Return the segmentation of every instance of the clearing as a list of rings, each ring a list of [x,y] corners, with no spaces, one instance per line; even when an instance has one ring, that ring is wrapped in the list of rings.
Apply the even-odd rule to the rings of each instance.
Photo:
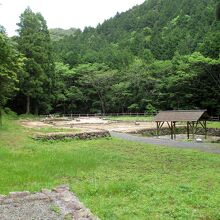
[[[51,189],[56,186],[63,184],[68,184],[70,188],[91,211],[101,219],[124,219],[129,220],[140,219],[210,219],[215,220],[220,219],[220,155],[188,149],[181,149],[162,147],[158,147],[153,145],[131,142],[114,138],[105,138],[85,141],[79,140],[49,141],[37,141],[30,138],[30,129],[20,125],[17,120],[5,119],[3,127],[0,132],[0,194],[6,194],[12,191],[27,191],[35,192],[39,191],[43,188]]]

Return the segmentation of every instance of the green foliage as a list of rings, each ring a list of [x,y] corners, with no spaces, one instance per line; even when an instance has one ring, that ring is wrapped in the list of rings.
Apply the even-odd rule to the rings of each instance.
[[[133,105],[128,106],[128,110],[132,112],[138,112],[139,110],[139,105],[135,103],[131,104]]]
[[[50,110],[50,104],[52,97],[50,97],[53,84],[53,79],[54,67],[52,53],[52,49],[51,45],[49,32],[47,28],[46,22],[43,17],[40,13],[34,13],[29,7],[20,15],[20,23],[16,24],[19,26],[18,32],[20,36],[16,39],[18,43],[18,48],[21,53],[23,53],[26,58],[25,65],[25,72],[20,78],[20,90],[21,94],[27,97],[26,110],[27,115],[31,111],[37,113],[41,107],[45,113]]]
[[[101,107],[102,113],[105,113],[108,107],[107,106],[107,102],[112,100],[108,97],[112,86],[116,81],[115,77],[117,73],[117,71],[111,70],[108,66],[94,63],[95,64],[90,64],[79,66],[77,70],[75,71],[79,70],[82,71],[83,75],[80,80],[80,85],[81,83],[82,87],[86,86],[87,87],[86,92],[87,94],[91,93],[97,97],[98,98],[96,104],[100,103],[99,106]]]
[[[24,59],[22,57],[16,49],[13,43],[6,35],[2,30],[2,33],[0,33],[0,125],[2,124],[1,120],[2,116],[2,109],[5,105],[7,101],[14,93],[17,89],[18,81],[18,75],[21,71],[22,73],[23,63]]]
[[[215,20],[215,15],[217,0],[201,1],[198,0],[194,1],[185,0],[171,1],[150,0],[145,2],[141,6],[136,6],[127,12],[119,14],[94,28],[85,28],[84,32],[77,31],[74,36],[64,37],[62,40],[55,42],[55,50],[57,55],[57,59],[69,64],[71,68],[77,69],[86,65],[90,66],[99,64],[108,66],[112,70],[119,70],[117,77],[117,82],[110,80],[106,90],[109,94],[105,98],[104,104],[100,105],[103,101],[97,100],[95,96],[84,95],[84,100],[90,108],[82,108],[83,112],[102,112],[104,108],[108,111],[114,112],[135,111],[145,111],[149,103],[157,109],[181,109],[202,108],[207,109],[212,114],[218,114],[220,110],[219,104],[219,66],[218,62],[220,51],[219,22]],[[86,72],[91,71],[83,76],[79,74],[78,79],[83,83],[79,86],[75,81],[73,85],[85,94],[97,94],[97,90],[94,85],[88,88],[88,83],[85,79],[91,83],[91,75],[93,75],[93,70],[88,68]],[[77,102],[75,107],[81,107],[81,102]],[[97,81],[101,79],[94,74]],[[107,78],[105,73],[102,78]],[[100,83],[101,86],[105,84]]]
[[[153,114],[157,111],[155,107],[150,103],[148,104],[147,104],[146,108],[146,112],[149,114]]]
[[[177,109],[207,109],[209,114],[218,115],[220,111],[220,80],[219,76],[220,66],[219,62],[220,42],[218,12],[219,4],[218,0],[201,1],[179,0],[174,1],[166,0],[148,0],[142,4],[134,7],[126,12],[118,14],[94,28],[88,27],[82,31],[73,28],[69,30],[54,29],[49,32],[44,19],[41,14],[32,12],[29,7],[22,15],[19,25],[19,37],[13,38],[18,44],[19,49],[25,56],[25,72],[19,75],[20,91],[17,96],[8,106],[20,113],[24,113],[24,106],[27,105],[27,112],[39,113],[86,113],[146,111],[146,105],[149,111],[153,111],[152,107],[158,110]],[[50,33],[53,38],[53,45],[51,44]],[[56,65],[52,60],[56,59]],[[5,30],[0,27],[1,32]]]
[[[67,30],[65,30],[61,28],[52,28],[54,29],[49,29],[50,34],[52,42],[53,41],[58,41],[62,39],[66,36],[74,35],[77,30],[78,29],[72,28],[71,28]]]

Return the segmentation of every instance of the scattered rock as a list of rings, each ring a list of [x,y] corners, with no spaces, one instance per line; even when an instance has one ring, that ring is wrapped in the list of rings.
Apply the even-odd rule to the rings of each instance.
[[[91,139],[106,137],[109,137],[110,135],[109,131],[96,131],[98,132],[93,132],[75,133],[50,133],[46,134],[36,135],[33,137],[35,140],[56,140],[71,139],[84,139],[82,140]]]
[[[9,197],[12,198],[17,198],[24,197],[30,195],[30,192],[29,191],[26,191],[22,192],[13,192],[9,193]]]
[[[201,138],[197,138],[196,141],[196,142],[201,143],[203,142]]]
[[[61,193],[67,191],[69,191],[69,186],[67,185],[61,185],[61,186],[54,188],[53,187],[53,191],[58,192],[56,193]]]

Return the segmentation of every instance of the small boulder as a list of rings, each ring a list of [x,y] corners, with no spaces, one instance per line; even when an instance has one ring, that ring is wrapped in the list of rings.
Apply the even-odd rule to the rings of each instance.
[[[196,141],[196,142],[201,143],[203,142],[201,138],[197,138]]]

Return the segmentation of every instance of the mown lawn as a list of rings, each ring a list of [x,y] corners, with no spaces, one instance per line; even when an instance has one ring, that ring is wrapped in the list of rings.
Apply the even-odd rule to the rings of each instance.
[[[42,188],[51,188],[60,184],[69,184],[73,192],[97,215],[102,219],[120,219],[125,220],[144,219],[220,219],[220,155],[190,150],[171,149],[163,147],[158,147],[128,142],[111,138],[85,141],[73,140],[45,142],[31,140],[29,131],[21,127],[14,121],[6,120],[4,126],[0,131],[0,194],[6,194],[11,191],[25,190],[38,191]]]
[[[109,120],[123,121],[127,122],[132,121],[140,121],[147,122],[152,121],[154,117],[152,116],[107,116],[109,117],[105,117]]]
[[[207,127],[210,128],[220,128],[220,121],[208,121],[207,123]]]

